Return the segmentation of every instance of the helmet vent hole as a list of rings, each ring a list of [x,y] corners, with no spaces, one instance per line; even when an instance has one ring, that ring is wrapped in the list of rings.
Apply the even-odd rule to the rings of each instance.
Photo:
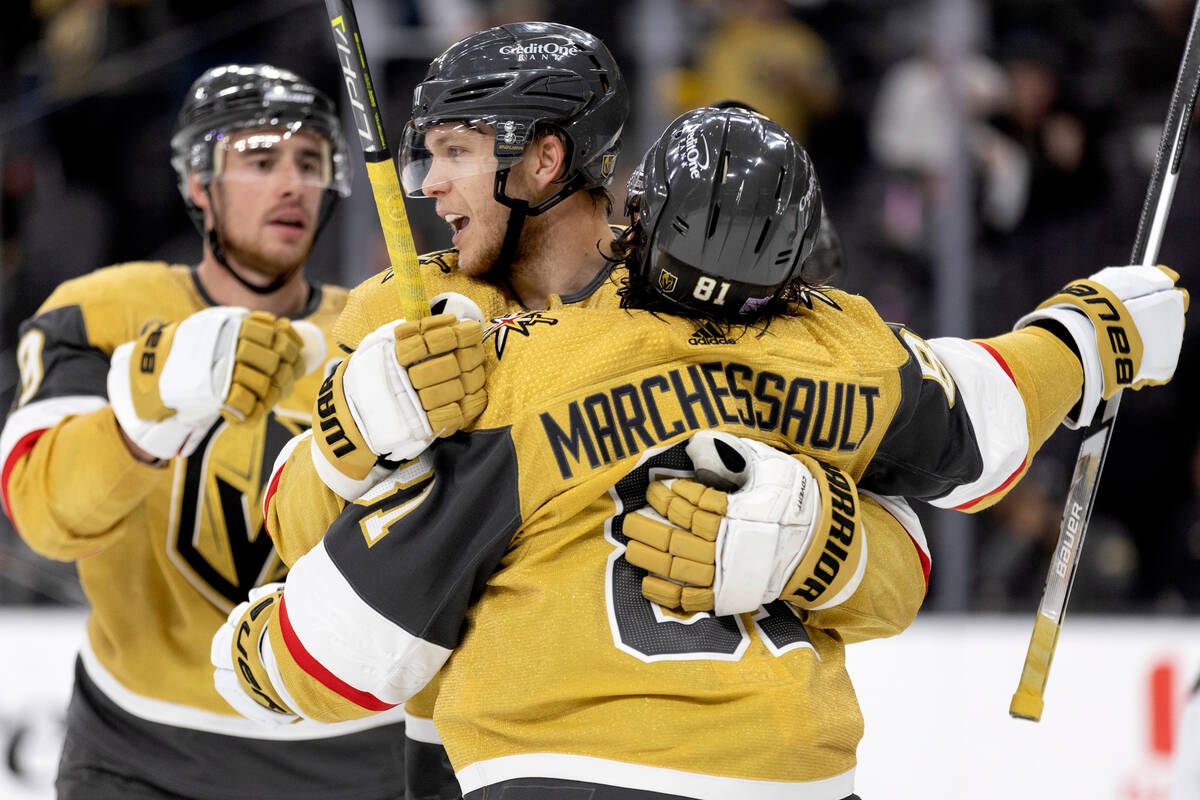
[[[714,202],[708,224],[706,238],[711,238],[715,232],[720,214],[720,205]]]
[[[676,231],[685,236],[691,227],[687,223],[681,216],[677,216],[672,220],[672,225]]]
[[[754,248],[754,253],[757,254],[760,252],[765,241],[770,228],[770,219],[765,220],[759,236]]]
[[[445,100],[455,102],[466,102],[489,96],[497,89],[502,88],[506,83],[505,79],[475,83],[463,88],[448,92]]]
[[[719,167],[719,172],[721,176],[721,183],[725,184],[728,178],[728,167],[730,156],[730,152],[726,150],[722,152]]]
[[[775,191],[774,198],[777,202],[781,197],[787,172],[787,169],[781,169],[779,173],[777,184]]]
[[[793,250],[791,248],[780,251],[775,258],[775,266],[783,266],[791,261]]]

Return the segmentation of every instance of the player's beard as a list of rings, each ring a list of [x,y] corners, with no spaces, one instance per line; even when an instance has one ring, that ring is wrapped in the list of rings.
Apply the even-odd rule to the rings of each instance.
[[[507,233],[507,217],[499,236],[492,239],[482,253],[478,263],[487,264],[486,277],[489,282],[498,284],[507,282],[515,266],[519,270],[522,264],[530,261],[539,248],[544,228],[542,217],[526,217],[521,230],[514,253],[511,259],[505,263],[500,263],[499,259]]]
[[[251,243],[240,241],[238,237],[225,230],[218,230],[220,243],[231,266],[243,272],[250,272],[267,279],[261,282],[267,284],[276,277],[294,272],[306,259],[312,247],[312,240],[308,242],[307,246],[294,248],[293,255],[276,255],[264,252],[264,248]]]

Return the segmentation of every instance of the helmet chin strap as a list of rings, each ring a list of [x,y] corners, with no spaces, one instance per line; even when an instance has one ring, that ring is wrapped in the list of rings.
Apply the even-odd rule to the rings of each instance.
[[[584,176],[578,173],[560,187],[558,191],[536,204],[531,204],[527,201],[506,195],[506,187],[511,167],[505,167],[496,172],[493,195],[495,200],[510,209],[504,238],[500,251],[489,272],[494,275],[505,275],[511,267],[526,218],[540,215],[583,188]]]

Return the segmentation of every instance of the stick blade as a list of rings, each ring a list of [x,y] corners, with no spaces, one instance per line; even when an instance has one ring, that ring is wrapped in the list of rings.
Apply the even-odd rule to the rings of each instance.
[[[1009,710],[1010,716],[1016,719],[1022,719],[1039,723],[1044,706],[1044,700],[1041,694],[1028,691],[1019,687],[1012,697]]]
[[[1039,612],[1035,618],[1035,624],[1030,640],[1018,687],[1011,700],[1009,712],[1012,717],[1036,722],[1040,721],[1044,704],[1044,691],[1062,624]]]

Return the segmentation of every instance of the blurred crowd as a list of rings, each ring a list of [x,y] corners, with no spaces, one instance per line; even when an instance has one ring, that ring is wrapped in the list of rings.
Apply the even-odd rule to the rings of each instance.
[[[520,19],[549,19],[579,26],[603,38],[622,65],[637,101],[625,139],[625,170],[676,113],[727,98],[748,102],[784,125],[810,149],[847,258],[841,286],[870,298],[886,317],[926,335],[994,335],[1068,280],[1128,259],[1192,11],[1189,0],[611,0],[602,6],[582,0],[358,0],[356,7],[393,138],[403,126],[412,87],[441,48],[471,30]],[[16,384],[16,328],[61,281],[113,262],[154,258],[188,264],[199,258],[198,241],[178,199],[167,157],[172,120],[187,86],[204,68],[223,61],[268,62],[297,71],[337,98],[342,90],[321,0],[32,0],[7,4],[0,42],[0,402],[7,408]],[[1188,335],[1176,379],[1167,389],[1133,395],[1122,406],[1072,602],[1073,611],[1186,613],[1200,609],[1200,423],[1200,339]],[[1017,490],[972,525],[967,595],[949,606],[952,610],[1032,611],[1041,590],[1079,440],[1065,429],[1054,436]],[[357,251],[345,244],[374,221],[368,187],[358,174],[355,200],[340,212],[310,263],[313,278],[354,285],[384,265],[382,243]],[[0,516],[0,602],[83,602],[70,568],[29,554]],[[1200,155],[1186,157],[1159,261],[1179,270],[1187,287],[1200,249]],[[965,236],[965,257],[951,269],[966,271],[969,330],[951,330],[938,296],[948,227]],[[410,203],[418,249],[447,247],[448,234],[428,203]],[[938,540],[934,541],[933,593],[938,591]]]

